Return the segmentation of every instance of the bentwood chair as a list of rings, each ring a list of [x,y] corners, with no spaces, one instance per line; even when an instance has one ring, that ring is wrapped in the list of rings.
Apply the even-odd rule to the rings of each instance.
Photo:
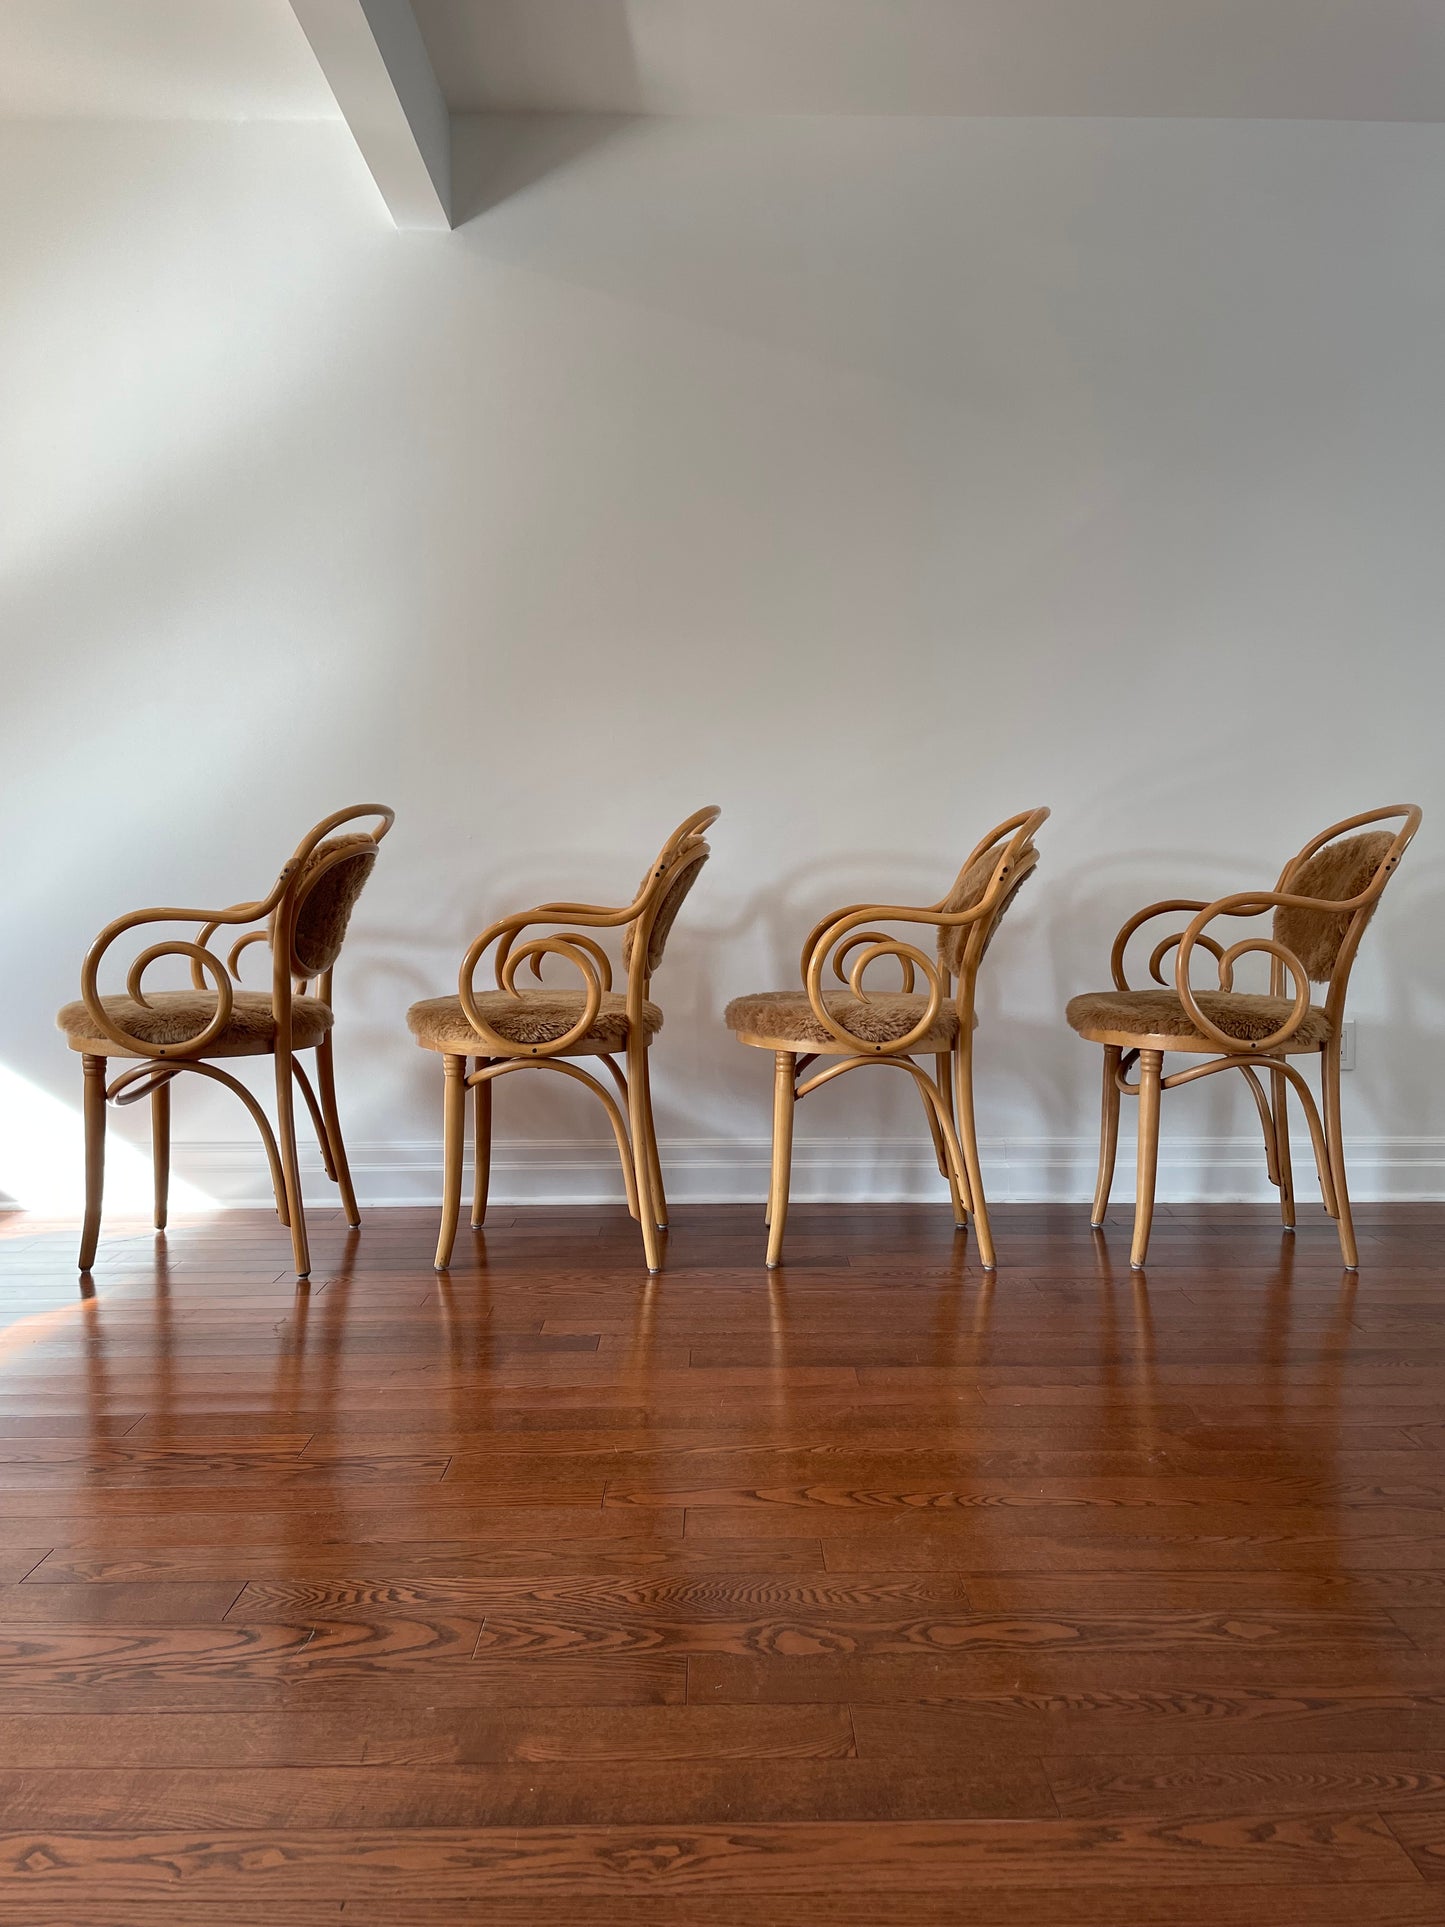
[[[710,851],[703,834],[721,812],[713,806],[695,812],[670,835],[631,903],[618,908],[554,901],[494,922],[471,944],[460,969],[458,995],[419,1001],[408,1011],[408,1024],[419,1046],[442,1055],[445,1073],[443,1206],[434,1268],[445,1271],[450,1262],[460,1215],[467,1088],[475,1092],[475,1165],[472,1228],[484,1223],[490,1175],[493,1083],[501,1076],[529,1068],[557,1072],[588,1087],[603,1103],[617,1143],[629,1212],[640,1224],[648,1271],[661,1269],[659,1232],[667,1229],[666,1203],[652,1111],[648,1049],[664,1018],[649,992],[674,922]],[[581,989],[518,990],[514,979],[525,963],[540,982],[544,956],[560,956],[581,976]],[[627,993],[614,993],[611,961],[588,929],[625,929],[622,951]],[[569,1059],[599,1057],[618,1089],[627,1117],[599,1079]],[[477,989],[476,968],[491,947],[494,990]],[[518,940],[532,926],[549,933]],[[626,1057],[626,1073],[615,1062],[618,1051]]]
[[[972,1062],[977,972],[999,920],[1039,860],[1033,837],[1050,812],[1041,808],[1012,817],[990,832],[969,856],[947,895],[929,907],[857,904],[832,912],[811,931],[801,953],[802,990],[757,993],[732,1000],[723,1019],[742,1043],[774,1053],[774,1105],[766,1264],[773,1269],[780,1263],[789,1197],[794,1109],[799,1100],[850,1070],[878,1063],[910,1073],[923,1099],[940,1173],[948,1181],[956,1228],[964,1229],[972,1212],[983,1268],[994,1269],[995,1256],[981,1176],[974,1116]],[[862,979],[871,964],[890,956],[901,964],[902,989],[894,993],[865,990]],[[936,962],[914,943],[875,928],[880,923],[919,924],[936,928]],[[798,1084],[798,1078],[822,1056],[840,1059]],[[823,988],[829,968],[846,991]],[[933,1076],[912,1058],[929,1055],[935,1060]],[[928,985],[927,993],[914,991],[919,975]]]
[[[1269,1179],[1279,1191],[1283,1226],[1294,1230],[1295,1208],[1287,1112],[1288,1091],[1293,1087],[1307,1120],[1326,1212],[1337,1222],[1344,1267],[1355,1271],[1358,1260],[1347,1189],[1340,1106],[1341,1031],[1350,973],[1364,929],[1423,816],[1418,806],[1396,805],[1352,816],[1320,833],[1286,864],[1273,891],[1246,891],[1207,902],[1178,899],[1157,902],[1128,919],[1115,938],[1111,960],[1114,989],[1077,995],[1067,1004],[1067,1020],[1078,1034],[1104,1047],[1100,1162],[1091,1222],[1097,1230],[1103,1222],[1112,1184],[1121,1093],[1139,1097],[1136,1202],[1130,1265],[1141,1270],[1146,1262],[1154,1203],[1161,1093],[1234,1067],[1247,1078],[1261,1121]],[[1124,952],[1135,933],[1154,917],[1195,912],[1186,928],[1154,945],[1148,967],[1157,989],[1129,989]],[[1269,995],[1234,990],[1235,964],[1249,952],[1270,957]],[[1251,919],[1273,910],[1272,935],[1209,934],[1218,919]],[[1310,1054],[1320,1058],[1323,1120],[1306,1083],[1289,1059]],[[1195,989],[1190,982],[1194,951],[1204,950],[1216,960],[1218,989]],[[1162,1059],[1170,1051],[1210,1059],[1164,1076]],[[1171,949],[1176,951],[1172,990],[1167,986],[1163,966]],[[1311,982],[1328,986],[1322,1004],[1311,1001]],[[1270,1071],[1271,1093],[1267,1098],[1258,1072]],[[1138,1083],[1127,1081],[1137,1060]],[[1367,826],[1399,822],[1395,830]]]
[[[107,1100],[123,1105],[151,1097],[156,1229],[166,1226],[170,1146],[170,1085],[182,1071],[206,1076],[239,1096],[258,1128],[267,1156],[278,1215],[291,1232],[296,1275],[306,1277],[310,1266],[297,1154],[293,1083],[300,1087],[314,1123],[327,1175],[337,1185],[349,1225],[359,1222],[336,1106],[332,1044],[332,976],[353,907],[375,863],[378,845],[395,818],[387,806],[360,804],[329,815],[303,838],[266,897],[215,911],[158,907],[138,911],[110,923],[93,943],[82,968],[80,999],[63,1007],[56,1019],[72,1050],[83,1054],[86,1204],[79,1264],[87,1272],[94,1261],[101,1221]],[[144,948],[129,965],[125,995],[100,995],[98,977],[111,946],[132,930],[150,923],[200,924],[194,941],[176,935]],[[254,1094],[213,1060],[270,1056],[274,1062],[279,1142]],[[191,987],[185,990],[146,989],[142,980],[152,965],[167,956],[189,960]],[[240,953],[257,942],[270,947],[270,990],[240,989]],[[235,940],[224,961],[209,946],[217,930],[259,924]],[[107,1084],[109,1059],[143,1060]],[[316,1087],[311,1084],[298,1053],[316,1051]],[[375,819],[369,830],[333,834],[358,819]]]

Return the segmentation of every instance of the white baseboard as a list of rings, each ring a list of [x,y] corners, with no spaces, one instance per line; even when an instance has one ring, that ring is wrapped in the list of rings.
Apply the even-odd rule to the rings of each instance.
[[[799,1138],[795,1141],[792,1196],[796,1202],[936,1201],[944,1193],[927,1138]],[[622,1189],[612,1141],[579,1138],[496,1142],[490,1196],[499,1204],[589,1204],[621,1201]],[[980,1146],[986,1190],[994,1202],[1083,1201],[1092,1197],[1098,1147],[1092,1137],[985,1139]],[[1161,1202],[1269,1201],[1275,1194],[1267,1182],[1259,1137],[1166,1138],[1160,1145],[1158,1196]],[[662,1142],[661,1153],[670,1201],[678,1203],[757,1202],[766,1194],[769,1140],[760,1138],[680,1138]],[[1347,1141],[1352,1196],[1359,1202],[1445,1198],[1445,1137],[1375,1137]],[[349,1147],[354,1186],[363,1205],[437,1205],[442,1152],[439,1141],[360,1142]],[[222,1206],[256,1206],[270,1202],[266,1169],[259,1145],[243,1140],[175,1144],[174,1168]],[[303,1185],[308,1202],[321,1206],[336,1201],[313,1146],[302,1146]],[[1132,1199],[1134,1147],[1127,1139],[1121,1142],[1114,1198],[1121,1203]],[[1302,1201],[1314,1195],[1315,1182],[1307,1143],[1295,1145],[1296,1183]]]

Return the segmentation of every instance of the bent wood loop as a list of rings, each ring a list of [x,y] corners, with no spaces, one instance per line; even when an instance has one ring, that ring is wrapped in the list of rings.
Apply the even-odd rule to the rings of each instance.
[[[458,983],[460,1003],[487,1054],[510,1058],[541,1058],[562,1056],[591,1032],[605,994],[612,989],[612,966],[602,945],[579,929],[555,930],[555,925],[629,929],[626,1011],[630,1030],[641,1026],[650,976],[656,961],[654,937],[660,915],[711,854],[703,833],[718,818],[721,809],[710,805],[687,818],[668,838],[635,897],[628,904],[614,907],[574,902],[549,902],[498,920],[479,935],[463,958]],[[503,1036],[489,1024],[477,1000],[476,971],[484,955],[495,945],[492,972],[497,989],[521,999],[515,983],[518,970],[526,964],[540,983],[544,957],[557,955],[578,972],[584,991],[579,1019],[564,1033],[546,1042],[521,1043]],[[534,927],[553,932],[519,941],[524,931]]]
[[[1051,812],[1043,807],[1007,818],[978,843],[965,861],[950,891],[934,905],[854,904],[828,914],[809,934],[801,952],[800,969],[812,1014],[839,1043],[866,1057],[906,1057],[927,1037],[950,990],[951,971],[942,954],[935,960],[909,940],[869,927],[882,922],[933,926],[943,953],[945,931],[964,932],[953,996],[960,1027],[971,1026],[974,984],[978,966],[1000,916],[1039,860],[1033,837]],[[883,1042],[863,1037],[848,1028],[826,1002],[822,984],[827,970],[863,1004],[873,1001],[863,979],[872,965],[889,956],[901,964],[903,992],[912,992],[919,973],[929,988],[920,1020],[907,1033]]]
[[[377,845],[394,823],[394,812],[386,806],[368,803],[340,810],[319,823],[302,839],[266,897],[216,910],[158,906],[140,910],[114,920],[96,937],[81,967],[81,998],[97,1031],[128,1055],[180,1061],[200,1058],[225,1029],[233,1013],[240,952],[253,942],[270,942],[273,950],[272,1005],[278,1028],[289,1027],[293,979],[291,947],[298,912],[326,871],[356,850],[325,853],[318,864],[308,870],[308,862],[319,845],[339,826],[364,818],[375,819],[370,842]],[[131,1000],[149,1009],[143,979],[152,965],[168,955],[189,959],[192,987],[216,992],[217,1011],[198,1033],[180,1042],[158,1043],[132,1034],[105,1009],[98,988],[99,971],[112,946],[129,931],[155,922],[198,925],[195,941],[174,938],[146,947],[129,964],[126,991]],[[233,945],[224,963],[208,946],[215,932],[223,926],[244,926],[272,918],[271,930],[253,930]]]

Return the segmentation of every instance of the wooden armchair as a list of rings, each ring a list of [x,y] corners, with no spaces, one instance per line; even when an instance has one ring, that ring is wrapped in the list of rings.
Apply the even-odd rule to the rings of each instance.
[[[647,1053],[664,1017],[649,995],[673,923],[710,850],[703,834],[721,812],[712,806],[695,812],[669,837],[631,903],[620,908],[552,901],[489,925],[470,947],[461,965],[458,995],[417,1002],[407,1014],[417,1045],[443,1055],[445,1076],[443,1205],[435,1268],[444,1271],[450,1262],[460,1215],[467,1088],[475,1091],[475,1172],[472,1227],[484,1222],[490,1167],[493,1083],[501,1076],[529,1067],[557,1072],[588,1087],[603,1103],[616,1140],[630,1213],[640,1224],[648,1271],[661,1269],[660,1231],[667,1229],[666,1204],[651,1103]],[[516,973],[526,963],[540,983],[543,959],[550,954],[563,958],[581,977],[581,989],[517,990]],[[624,929],[625,994],[613,992],[612,962],[588,929]],[[617,1088],[628,1116],[598,1079],[569,1059],[599,1057]],[[476,968],[490,949],[495,989],[477,989]],[[532,925],[549,932],[519,941]],[[626,1054],[626,1074],[615,1061],[617,1051]]]
[[[774,1052],[774,1108],[766,1264],[773,1269],[780,1261],[788,1205],[794,1109],[797,1101],[852,1069],[879,1063],[910,1073],[922,1096],[940,1172],[948,1182],[956,1227],[965,1228],[972,1211],[984,1268],[994,1269],[995,1258],[978,1157],[971,1079],[977,971],[999,920],[1039,859],[1033,837],[1050,812],[1041,808],[1012,817],[990,832],[969,856],[947,896],[931,906],[851,905],[830,914],[808,935],[800,960],[803,990],[759,993],[732,1000],[724,1020],[742,1043]],[[898,960],[903,975],[900,992],[865,991],[864,973],[884,956]],[[936,962],[914,943],[875,928],[880,923],[930,925],[937,931]],[[799,1084],[796,1079],[822,1055],[841,1059]],[[912,1060],[924,1054],[934,1057],[934,1075]],[[829,970],[847,990],[824,989]],[[914,991],[919,976],[929,986],[926,993]]]
[[[1111,1194],[1121,1093],[1139,1097],[1138,1170],[1131,1264],[1136,1271],[1145,1265],[1154,1205],[1161,1092],[1235,1067],[1247,1079],[1262,1123],[1269,1180],[1279,1189],[1283,1225],[1294,1229],[1295,1209],[1287,1114],[1288,1090],[1293,1087],[1306,1116],[1326,1211],[1337,1221],[1344,1266],[1359,1268],[1346,1182],[1340,1110],[1340,1041],[1345,1002],[1354,956],[1379,898],[1422,821],[1419,807],[1399,805],[1362,813],[1335,824],[1314,838],[1285,866],[1273,891],[1248,891],[1205,902],[1172,898],[1152,905],[1130,918],[1117,935],[1110,960],[1115,989],[1074,996],[1065,1013],[1076,1033],[1105,1047],[1100,1158],[1092,1221],[1099,1228]],[[1130,990],[1125,971],[1125,949],[1137,930],[1157,916],[1194,912],[1186,928],[1154,945],[1148,967],[1157,989]],[[1250,952],[1270,957],[1270,994],[1256,995],[1234,990],[1235,965]],[[1272,933],[1229,940],[1230,930],[1209,931],[1219,920],[1252,918],[1274,911]],[[1289,1059],[1307,1053],[1320,1057],[1323,1119],[1303,1078]],[[1194,989],[1190,973],[1194,952],[1202,950],[1216,960],[1218,989]],[[1162,1063],[1168,1051],[1210,1058],[1164,1077]],[[1163,967],[1170,950],[1176,950],[1172,989],[1167,987]],[[1322,1004],[1311,1002],[1311,982],[1328,985]],[[1257,1073],[1270,1071],[1269,1098]],[[1397,830],[1367,828],[1399,820]],[[1138,1084],[1127,1082],[1137,1059]]]
[[[314,827],[300,842],[267,897],[216,911],[159,907],[137,911],[110,923],[93,943],[82,968],[80,999],[61,1008],[56,1021],[72,1049],[83,1054],[86,1208],[78,1265],[89,1271],[98,1243],[102,1207],[107,1100],[125,1105],[150,1096],[155,1180],[155,1226],[162,1230],[167,1222],[171,1083],[183,1070],[202,1075],[231,1089],[251,1114],[266,1150],[278,1215],[291,1232],[296,1275],[305,1278],[310,1269],[295,1133],[293,1083],[299,1085],[313,1119],[328,1177],[337,1184],[349,1224],[359,1223],[337,1112],[332,1057],[332,977],[352,909],[375,863],[377,846],[395,819],[387,806],[361,805],[338,811]],[[176,935],[145,947],[129,964],[125,996],[100,994],[99,972],[113,944],[132,930],[151,923],[200,925],[193,941]],[[254,1095],[213,1060],[269,1055],[274,1058],[279,1142]],[[269,945],[272,965],[270,991],[240,989],[240,953],[257,943]],[[189,960],[191,989],[146,991],[143,980],[152,965],[167,956]],[[216,931],[263,923],[235,940],[224,961],[209,946]],[[144,1060],[107,1084],[108,1059]],[[317,1083],[314,1089],[297,1053],[316,1050]],[[370,830],[333,834],[358,819],[375,819]]]

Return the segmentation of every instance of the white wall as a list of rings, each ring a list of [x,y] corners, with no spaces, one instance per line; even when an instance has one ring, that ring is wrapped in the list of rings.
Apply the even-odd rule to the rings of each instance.
[[[1445,595],[1445,127],[1293,123],[541,120],[491,126],[462,144],[477,215],[450,237],[393,233],[341,126],[31,126],[0,129],[0,647],[4,654],[2,1065],[13,1141],[47,1094],[75,1106],[80,1073],[50,1023],[98,926],[146,901],[222,902],[265,889],[300,831],[336,804],[380,796],[399,811],[340,975],[340,1079],[360,1189],[374,1201],[435,1195],[440,1075],[403,1024],[410,999],[451,989],[464,943],[492,915],[549,894],[624,897],[672,822],[708,800],[726,812],[657,986],[669,1018],[656,1058],[661,1129],[678,1197],[758,1195],[771,1068],[719,1027],[728,995],[790,978],[801,933],[836,899],[940,894],[978,833],[1008,811],[1050,803],[1041,869],[990,952],[980,1047],[986,1168],[995,1196],[1082,1196],[1091,1185],[1098,1057],[1061,1024],[1066,996],[1104,981],[1117,922],[1151,897],[1271,883],[1281,858],[1335,816],[1406,797],[1434,811],[1368,939],[1355,980],[1360,1062],[1345,1095],[1360,1196],[1445,1191],[1440,771]],[[859,1077],[812,1099],[800,1122],[800,1193],[938,1196],[914,1110],[888,1079]],[[584,1199],[617,1192],[601,1122],[580,1092],[517,1081],[499,1095],[499,1195]],[[1178,1094],[1166,1111],[1168,1194],[1265,1195],[1247,1099],[1217,1087]],[[260,1160],[226,1097],[198,1089],[177,1104],[178,1169],[215,1197],[259,1197]]]

